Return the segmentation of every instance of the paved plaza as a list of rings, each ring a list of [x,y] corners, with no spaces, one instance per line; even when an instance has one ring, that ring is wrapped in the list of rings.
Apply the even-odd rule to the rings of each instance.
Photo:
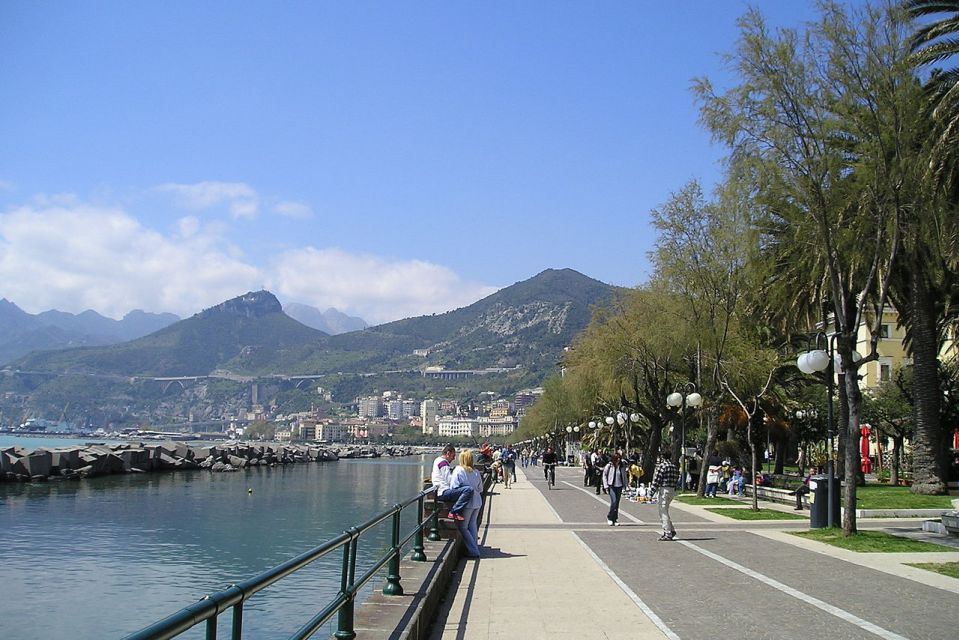
[[[485,552],[480,560],[461,560],[448,596],[440,610],[431,640],[574,638],[580,639],[663,638],[690,640],[711,638],[788,639],[953,639],[959,637],[959,580],[906,565],[915,562],[959,561],[959,543],[953,553],[859,554],[793,536],[784,531],[808,529],[808,521],[742,522],[716,516],[703,508],[674,502],[671,511],[678,534],[676,542],[657,542],[661,530],[656,506],[622,501],[619,527],[606,526],[607,497],[582,486],[582,470],[558,468],[556,488],[547,490],[540,467],[518,468],[519,481],[508,490],[497,484],[487,501],[485,520],[479,535]],[[945,538],[921,533],[921,519],[860,521],[860,527],[945,542]],[[792,512],[786,505],[762,504],[766,507]]]

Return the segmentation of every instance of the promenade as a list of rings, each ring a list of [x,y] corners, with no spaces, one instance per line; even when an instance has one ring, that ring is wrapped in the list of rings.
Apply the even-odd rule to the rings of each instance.
[[[798,638],[863,639],[867,638],[944,640],[959,637],[959,580],[906,565],[912,562],[959,561],[959,543],[955,553],[868,554],[849,552],[782,532],[791,529],[808,530],[808,521],[740,522],[714,515],[702,508],[674,502],[671,511],[679,537],[673,542],[657,542],[661,530],[656,506],[623,501],[618,528],[606,525],[607,497],[582,486],[582,470],[558,468],[556,488],[547,491],[540,467],[517,468],[519,479],[509,490],[497,484],[487,502],[484,524],[479,533],[484,556],[478,560],[461,560],[432,632],[431,640],[596,638],[675,639],[721,638],[778,639]],[[860,528],[875,528],[912,537],[924,537],[919,520],[860,521]],[[787,506],[763,504],[767,507],[792,512]]]

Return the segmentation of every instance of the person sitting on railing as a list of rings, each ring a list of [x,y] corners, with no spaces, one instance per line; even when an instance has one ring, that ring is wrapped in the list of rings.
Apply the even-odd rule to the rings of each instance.
[[[471,450],[463,450],[459,455],[459,466],[453,470],[450,480],[451,490],[455,491],[462,488],[471,488],[470,499],[462,512],[463,517],[458,519],[457,526],[460,532],[465,548],[465,556],[469,558],[480,558],[480,551],[478,545],[478,516],[482,501],[482,479],[480,473],[473,468],[474,458]]]
[[[449,444],[444,447],[442,454],[434,460],[431,476],[431,482],[436,488],[436,500],[451,504],[449,508],[449,516],[455,520],[462,521],[466,518],[461,513],[473,496],[473,488],[469,486],[462,486],[452,489],[450,483],[451,469],[450,464],[454,459],[456,454],[454,445]]]
[[[802,502],[802,498],[810,492],[810,486],[811,477],[817,473],[817,469],[813,466],[807,475],[804,479],[802,485],[794,491],[790,491],[788,495],[795,495],[796,499],[796,506],[793,510],[803,510]]]

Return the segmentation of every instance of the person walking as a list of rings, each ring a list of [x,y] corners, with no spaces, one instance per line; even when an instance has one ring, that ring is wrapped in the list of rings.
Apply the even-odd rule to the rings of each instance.
[[[723,463],[718,454],[718,450],[714,450],[708,458],[706,462],[707,466],[707,472],[706,479],[707,485],[705,490],[704,497],[709,498],[715,498],[719,485],[721,479]]]
[[[611,526],[619,526],[618,517],[619,505],[622,492],[626,484],[626,480],[624,471],[619,454],[614,453],[611,458],[610,462],[603,468],[602,475],[602,483],[608,494],[610,501],[610,505],[607,517],[607,523]]]
[[[679,470],[671,460],[671,454],[669,448],[664,448],[660,453],[660,461],[656,468],[650,487],[650,492],[657,496],[658,509],[664,531],[658,541],[670,541],[675,538],[676,532],[670,517],[669,508],[671,502],[675,496],[679,478]]]
[[[470,489],[470,500],[462,510],[463,519],[458,519],[457,524],[465,549],[465,556],[469,558],[479,558],[481,554],[478,544],[478,516],[482,503],[482,481],[480,473],[473,468],[474,460],[472,451],[467,449],[460,452],[459,457],[459,465],[452,473],[450,481],[451,491],[466,487]]]
[[[455,489],[451,488],[450,480],[451,474],[451,468],[450,464],[456,456],[455,447],[449,443],[443,449],[441,455],[434,460],[431,475],[431,482],[436,489],[436,499],[450,505],[449,510],[450,517],[458,521],[464,521],[462,511],[472,498],[473,489],[468,486],[460,486]]]
[[[517,479],[516,472],[516,453],[512,446],[513,445],[508,445],[502,457],[506,474],[511,477],[511,482],[515,483]]]

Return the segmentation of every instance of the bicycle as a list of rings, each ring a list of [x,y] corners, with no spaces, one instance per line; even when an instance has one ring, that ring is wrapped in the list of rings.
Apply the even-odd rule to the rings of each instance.
[[[545,465],[547,468],[547,481],[548,489],[551,490],[555,485],[555,471],[556,463],[546,463]]]

